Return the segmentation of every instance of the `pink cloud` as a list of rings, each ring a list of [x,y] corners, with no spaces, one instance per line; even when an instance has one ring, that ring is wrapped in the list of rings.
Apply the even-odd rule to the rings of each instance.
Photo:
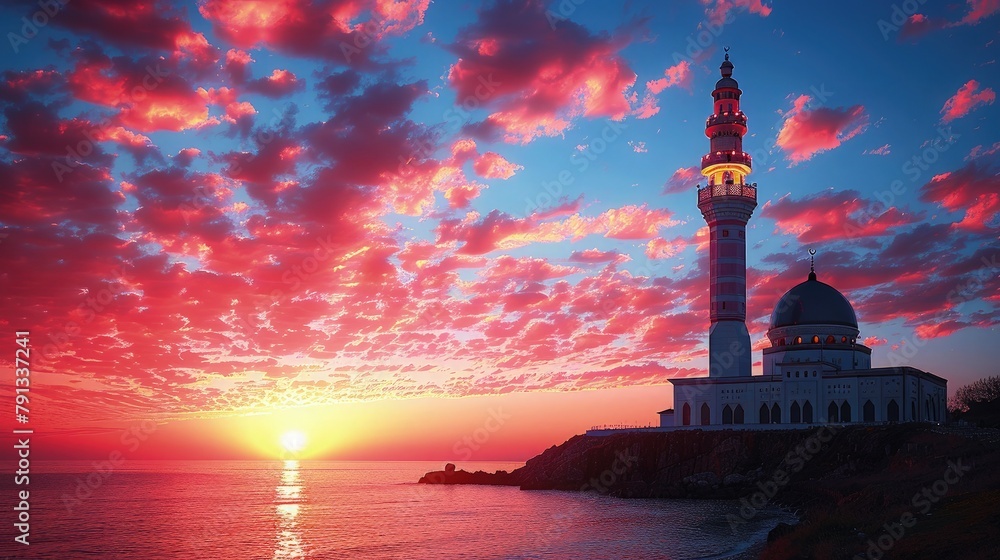
[[[511,163],[495,152],[487,152],[474,161],[473,168],[477,174],[484,178],[507,179],[511,178],[517,171],[524,168],[519,165]]]
[[[706,14],[711,22],[715,24],[731,21],[731,12],[740,11],[744,10],[765,17],[769,16],[772,11],[771,6],[765,4],[760,0],[701,0],[702,4],[706,5]]]
[[[815,154],[833,149],[864,131],[869,123],[869,118],[861,104],[849,107],[808,109],[807,106],[811,99],[808,95],[800,95],[793,103],[792,109],[787,112],[776,142],[787,154],[792,165],[811,159]]]
[[[545,4],[537,0],[518,0],[512,3],[499,3],[480,11],[478,21],[460,31],[452,50],[460,57],[448,70],[448,82],[455,90],[458,105],[471,100],[494,111],[476,127],[482,135],[499,134],[506,142],[527,143],[538,137],[559,135],[569,128],[573,119],[579,117],[620,119],[632,110],[626,92],[635,83],[635,74],[618,52],[627,44],[623,39],[592,34],[584,28],[567,20],[552,28],[547,18]],[[532,52],[532,57],[523,56],[526,51]],[[487,49],[481,48],[484,43],[491,45]]]
[[[944,124],[967,115],[979,105],[992,104],[996,98],[995,92],[990,88],[979,90],[980,84],[975,79],[969,81],[960,88],[955,95],[948,99],[940,111],[943,115],[941,120]]]
[[[694,166],[683,168],[678,168],[664,184],[664,194],[672,194],[691,191],[695,185],[697,180],[701,178],[700,168]]]

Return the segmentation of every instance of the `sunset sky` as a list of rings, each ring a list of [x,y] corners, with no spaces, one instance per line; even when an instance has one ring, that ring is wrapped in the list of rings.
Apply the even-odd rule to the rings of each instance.
[[[707,372],[708,288],[706,227],[695,203],[699,158],[709,149],[704,127],[724,47],[729,45],[751,130],[743,145],[753,155],[759,205],[748,226],[748,320],[758,374],[771,306],[808,273],[808,247],[816,248],[818,278],[840,289],[854,304],[875,366],[911,365],[948,378],[950,390],[997,371],[1000,312],[1000,106],[997,102],[998,1],[813,3],[748,0],[627,1],[304,0],[187,2],[74,0],[50,17],[35,0],[0,7],[6,41],[0,78],[0,304],[8,351],[1,352],[3,400],[13,403],[14,331],[32,332],[32,417],[40,457],[105,457],[116,448],[133,458],[274,457],[281,434],[298,429],[308,438],[304,456],[358,459],[522,460],[597,423],[649,424],[673,401],[667,379]],[[141,431],[141,445],[123,444],[125,430]]]

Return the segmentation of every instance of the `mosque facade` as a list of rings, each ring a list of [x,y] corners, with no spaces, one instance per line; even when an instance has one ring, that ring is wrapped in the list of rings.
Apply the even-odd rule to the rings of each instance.
[[[914,422],[941,422],[946,414],[947,380],[913,367],[871,368],[871,349],[860,342],[857,317],[849,300],[833,287],[819,280],[813,264],[805,281],[794,286],[778,300],[772,313],[767,336],[770,346],[763,349],[763,375],[751,375],[751,344],[746,322],[746,227],[757,204],[757,186],[746,180],[752,169],[752,157],[743,151],[742,140],[748,129],[746,115],[740,110],[741,91],[733,73],[728,51],[720,68],[722,76],[712,93],[714,112],[706,121],[706,135],[710,140],[710,151],[702,157],[701,168],[708,184],[697,189],[698,206],[709,226],[710,314],[708,377],[673,378],[674,408],[660,413],[660,427],[690,426],[843,423]]]

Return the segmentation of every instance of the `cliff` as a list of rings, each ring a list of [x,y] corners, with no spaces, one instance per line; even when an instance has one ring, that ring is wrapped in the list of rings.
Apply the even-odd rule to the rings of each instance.
[[[821,427],[809,430],[767,431],[715,431],[633,432],[602,437],[578,436],[548,449],[511,473],[430,473],[420,482],[431,483],[462,479],[463,483],[516,485],[525,490],[550,489],[597,492],[629,498],[724,498],[741,500],[750,516],[756,506],[781,505],[799,510],[802,523],[774,531],[760,558],[852,558],[855,553],[863,558],[872,544],[871,558],[988,558],[985,542],[1000,546],[1000,509],[994,507],[1000,497],[1000,430],[947,429],[937,426],[908,424],[888,426]],[[878,538],[910,519],[903,514],[912,514],[917,522],[902,529],[908,538],[887,537],[891,554],[879,548]]]

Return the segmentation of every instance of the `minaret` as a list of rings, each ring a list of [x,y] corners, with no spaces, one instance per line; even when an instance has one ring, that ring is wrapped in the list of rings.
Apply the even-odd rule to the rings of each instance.
[[[741,91],[732,76],[733,65],[730,61],[727,46],[725,59],[720,68],[722,76],[713,92],[714,112],[706,121],[706,134],[710,139],[710,151],[701,160],[702,173],[708,180],[708,186],[698,188],[698,206],[708,224],[710,232],[710,297],[709,376],[714,377],[742,377],[751,375],[751,347],[746,322],[746,226],[756,206],[756,184],[746,184],[746,177],[751,171],[751,156],[742,150],[742,138],[747,132],[747,117],[740,109]]]

